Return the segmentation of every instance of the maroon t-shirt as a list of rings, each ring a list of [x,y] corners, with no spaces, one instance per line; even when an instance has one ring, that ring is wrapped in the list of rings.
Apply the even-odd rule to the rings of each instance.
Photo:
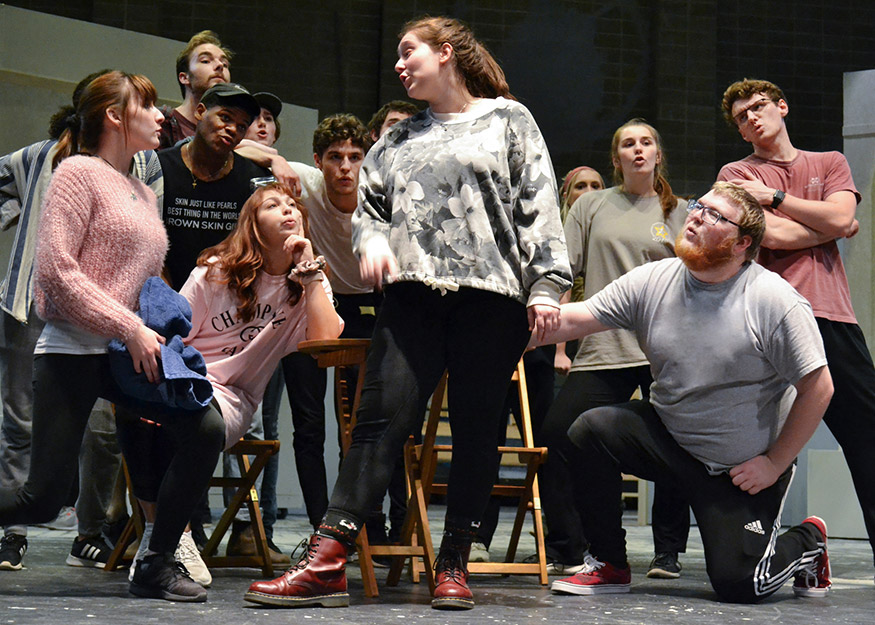
[[[162,129],[159,137],[160,141],[158,150],[173,147],[179,140],[195,135],[196,124],[179,113],[178,111],[167,106],[162,106],[160,109],[165,118],[161,125]]]
[[[761,248],[758,263],[779,274],[811,303],[815,316],[840,322],[857,323],[852,306],[846,274],[835,240],[817,246],[798,250],[776,250]],[[811,152],[799,150],[796,158],[791,161],[766,160],[751,154],[743,160],[723,165],[716,179],[724,181],[745,177],[749,173],[769,187],[780,189],[793,196],[821,202],[835,192],[849,191],[855,194],[858,204],[861,198],[855,186],[845,157],[839,152]],[[776,214],[786,217],[779,209],[773,209]]]

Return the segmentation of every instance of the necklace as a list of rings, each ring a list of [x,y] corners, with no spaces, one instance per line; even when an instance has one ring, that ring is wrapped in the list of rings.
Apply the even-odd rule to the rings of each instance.
[[[92,155],[95,156],[101,160],[109,166],[115,171],[123,175],[126,179],[130,178],[130,175],[121,172],[109,161],[99,154]],[[139,199],[135,192],[131,189],[131,198],[135,203]]]
[[[199,181],[210,182],[222,177],[230,171],[230,166],[233,162],[233,152],[229,153],[224,163],[216,170],[209,172],[199,180],[194,171],[194,165],[190,153],[190,142],[183,147],[181,151],[184,163],[189,170],[192,177],[192,188],[196,188]]]

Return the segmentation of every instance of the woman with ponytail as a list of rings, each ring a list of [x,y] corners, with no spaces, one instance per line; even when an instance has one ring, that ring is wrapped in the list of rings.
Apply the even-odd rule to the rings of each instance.
[[[512,99],[502,69],[466,26],[449,18],[426,18],[407,23],[401,31],[396,69],[409,97],[427,102],[429,108],[389,129],[367,154],[360,175],[360,203],[353,220],[353,243],[364,279],[385,290],[385,300],[374,330],[356,425],[327,512],[303,559],[277,580],[253,583],[245,599],[258,603],[290,607],[348,605],[344,564],[366,517],[384,493],[402,444],[422,422],[427,400],[445,370],[449,371],[449,407],[454,453],[450,470],[444,535],[435,565],[437,585],[431,607],[442,609],[469,609],[475,604],[467,582],[467,558],[491,491],[499,463],[495,436],[512,373],[533,330],[541,334],[558,323],[558,295],[571,286],[563,239],[555,179],[543,137],[527,108]]]
[[[674,255],[674,239],[681,232],[686,215],[683,201],[674,195],[665,176],[666,159],[658,132],[642,119],[632,119],[616,130],[610,147],[615,187],[582,195],[570,208],[564,225],[573,275],[582,278],[585,297],[591,297],[612,281],[637,266]],[[550,448],[550,456],[540,472],[542,502],[548,523],[547,550],[553,572],[567,574],[590,571],[596,565],[586,551],[587,501],[575,501],[575,480],[586,480],[586,460],[568,439],[567,430],[580,413],[594,407],[628,401],[638,387],[646,399],[652,380],[648,363],[633,334],[624,330],[614,330],[581,339],[568,377],[547,415],[540,443]],[[665,563],[664,576],[678,577],[677,553],[684,551],[689,527],[689,513],[687,504],[657,485],[655,496],[653,529],[657,554],[673,554],[673,562]],[[565,579],[553,583],[553,590],[574,592],[577,587]]]
[[[82,90],[73,111],[63,111],[52,128],[61,130],[53,162],[57,165],[45,195],[37,239],[34,295],[40,316],[46,323],[34,349],[32,453],[28,479],[21,488],[0,490],[0,524],[43,522],[54,517],[69,492],[89,414],[99,396],[122,406],[132,401],[120,391],[111,374],[107,349],[111,339],[120,339],[130,352],[135,370],[154,383],[159,379],[159,361],[163,339],[136,315],[140,291],[147,278],[161,273],[167,248],[167,238],[153,192],[129,173],[134,153],[157,148],[162,116],[155,106],[156,90],[146,77],[111,70],[90,81]],[[167,422],[170,437],[199,441],[168,474],[167,488],[162,493],[170,508],[186,508],[202,491],[192,492],[188,484],[208,481],[222,445],[224,429],[220,413],[210,408]],[[139,578],[139,595],[201,602],[207,595],[177,564],[172,557],[188,515],[180,523],[166,517],[149,544],[156,554],[148,571]],[[164,417],[148,413],[151,420],[162,421]]]

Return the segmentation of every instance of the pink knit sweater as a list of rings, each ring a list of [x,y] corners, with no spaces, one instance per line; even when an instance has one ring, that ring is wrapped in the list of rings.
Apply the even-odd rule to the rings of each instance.
[[[138,295],[147,277],[160,274],[168,245],[166,233],[158,212],[155,194],[139,180],[123,175],[98,157],[74,156],[64,160],[55,171],[45,197],[39,228],[35,277],[35,295],[40,316],[45,320],[60,319],[100,336],[130,340],[142,323],[133,311],[138,309]]]

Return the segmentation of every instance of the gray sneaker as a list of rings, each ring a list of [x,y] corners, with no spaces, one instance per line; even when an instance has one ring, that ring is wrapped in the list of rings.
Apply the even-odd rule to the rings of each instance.
[[[163,599],[168,601],[189,602],[204,602],[207,598],[207,592],[201,585],[192,580],[185,566],[176,561],[172,554],[152,554],[139,561],[137,565],[133,580],[130,584],[129,589],[132,594],[142,597]]]

